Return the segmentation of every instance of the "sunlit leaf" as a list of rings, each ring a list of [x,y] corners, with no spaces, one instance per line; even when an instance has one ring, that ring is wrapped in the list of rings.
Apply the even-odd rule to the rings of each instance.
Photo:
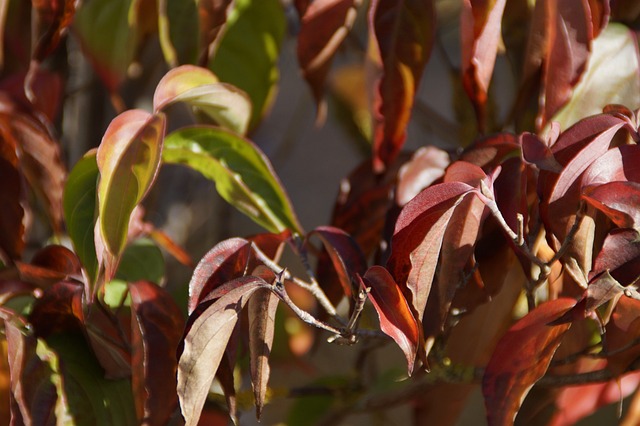
[[[283,8],[278,0],[236,0],[227,20],[216,50],[208,65],[221,81],[232,84],[241,89],[249,95],[253,109],[250,125],[251,128],[255,127],[263,115],[270,107],[274,97],[279,74],[277,64],[280,48],[285,33],[286,23]]]
[[[98,264],[94,242],[94,230],[97,214],[97,188],[99,173],[95,153],[87,155],[78,161],[70,173],[65,184],[63,200],[65,224],[75,250],[91,282],[96,279]]]
[[[587,187],[583,195],[584,199],[596,208],[602,212],[618,226],[622,228],[640,228],[640,213],[637,206],[640,205],[640,183],[632,182],[616,181],[593,187]]]
[[[108,252],[115,257],[119,256],[125,247],[130,217],[134,209],[142,200],[153,182],[160,164],[165,123],[164,115],[152,115],[141,110],[130,110],[119,115],[112,121],[103,138],[97,153],[97,161],[100,174],[98,190],[100,232]]]
[[[553,116],[552,120],[560,123],[562,129],[566,129],[580,119],[600,112],[607,104],[618,104],[625,105],[633,109],[640,107],[640,59],[637,48],[638,44],[637,38],[629,28],[617,23],[610,23],[592,44],[592,52],[587,63],[586,71],[574,89],[568,103]]]
[[[561,342],[565,332],[569,329],[570,324],[552,326],[548,324],[558,318],[575,305],[575,299],[565,298],[543,303],[513,325],[499,341],[485,370],[482,386],[489,425],[511,425],[523,400],[532,386],[544,375],[554,354]]]
[[[640,242],[638,231],[631,229],[614,229],[606,236],[601,249],[594,261],[594,265],[592,270],[589,275],[590,279],[599,274],[608,271],[617,281],[626,286],[634,282],[640,275],[640,262],[637,261],[640,256]]]
[[[218,82],[216,77],[208,69],[185,65],[168,72],[158,84],[154,97],[154,109],[158,111],[175,102],[184,102],[207,115],[223,127],[241,134],[246,133],[251,115],[251,102],[244,92],[231,85]]]
[[[403,206],[413,198],[423,189],[429,186],[444,175],[444,171],[450,162],[449,154],[445,151],[433,146],[419,148],[412,156],[411,160],[403,165],[399,172],[396,194],[396,200],[399,205]]]
[[[184,323],[181,311],[167,291],[148,281],[137,281],[129,284],[132,313],[132,385],[139,419],[143,419],[150,425],[166,425],[177,405],[176,382],[177,364],[175,353],[181,339]]]
[[[382,74],[376,84],[373,108],[374,130],[373,157],[375,171],[380,172],[390,165],[397,156],[406,138],[406,130],[410,117],[416,91],[431,51],[435,30],[435,10],[432,0],[376,0],[371,3],[369,22],[373,42],[382,67]]]
[[[222,129],[206,126],[195,126],[178,130],[166,136],[163,160],[167,163],[184,164],[201,173],[207,178],[214,181],[219,194],[227,201],[269,231],[277,233],[287,229],[300,233],[301,228],[286,194],[269,161],[259,148],[246,139]]]
[[[178,383],[177,387],[181,410],[186,422],[186,426],[195,426],[198,421],[212,382],[222,358],[229,339],[238,319],[239,314],[249,299],[258,289],[271,287],[264,280],[254,277],[242,277],[228,283],[221,289],[219,298],[206,302],[206,307],[195,317],[190,318],[188,331],[183,340],[184,344],[179,357],[178,372]]]
[[[387,270],[379,266],[372,266],[365,274],[362,279],[365,285],[371,289],[368,295],[379,317],[380,327],[383,332],[393,338],[405,355],[407,362],[408,374],[412,373],[420,338],[419,336],[420,330],[412,311],[406,299],[398,285],[391,276]]]

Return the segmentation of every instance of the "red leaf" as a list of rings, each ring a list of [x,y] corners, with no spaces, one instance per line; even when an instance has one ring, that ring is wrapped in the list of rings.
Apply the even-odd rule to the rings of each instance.
[[[604,184],[615,181],[625,181],[640,182],[640,167],[637,166],[640,164],[640,145],[624,145],[610,150],[593,162],[583,175],[581,182],[582,187],[593,185]]]
[[[550,148],[541,140],[536,135],[526,132],[520,136],[520,138],[522,149],[522,156],[525,161],[538,167],[538,169],[558,173],[562,172],[562,167],[555,158]]]
[[[423,189],[431,185],[444,175],[444,171],[450,163],[450,155],[445,151],[433,146],[426,146],[418,149],[413,155],[410,161],[404,164],[399,172],[396,194],[396,202],[402,207],[418,194]]]
[[[423,316],[439,257],[443,238],[454,210],[466,195],[473,191],[473,187],[465,183],[457,182],[450,182],[432,186],[424,190],[404,207],[397,220],[391,246],[391,255],[387,263],[387,267],[396,281],[410,290],[412,298],[411,302],[420,320]]]
[[[241,238],[233,238],[223,241],[214,246],[200,261],[195,269],[189,284],[189,292],[188,311],[190,315],[193,312],[198,304],[213,290],[219,286],[233,279],[246,274],[251,252],[251,245],[249,241]]]
[[[387,270],[380,266],[372,266],[365,274],[363,278],[364,284],[372,290],[367,294],[378,314],[380,323],[380,327],[383,332],[393,338],[405,355],[407,362],[408,374],[412,373],[420,338],[418,325],[409,305],[402,292]]]
[[[181,339],[184,326],[184,320],[181,312],[167,291],[150,282],[140,281],[129,284],[132,313],[132,383],[138,416],[140,420],[144,419],[145,424],[154,425],[166,425],[177,405],[176,380],[177,367],[176,350]]]
[[[297,49],[298,60],[304,77],[310,86],[316,102],[319,107],[318,115],[321,120],[324,110],[321,106],[326,77],[329,71],[333,57],[350,30],[356,17],[356,9],[360,4],[362,0],[316,0],[309,5],[302,17]]]
[[[603,350],[610,355],[607,358],[607,368],[615,374],[621,374],[626,371],[629,367],[640,355],[640,345],[635,345],[629,346],[629,343],[637,340],[640,336],[640,320],[638,313],[640,310],[640,301],[626,297],[622,297],[617,303],[609,321],[606,326],[606,338],[604,342]]]
[[[484,131],[485,109],[488,91],[494,67],[501,35],[501,22],[506,0],[463,0],[460,21],[462,49],[462,61],[461,68],[463,85],[475,108],[480,131]]]
[[[640,243],[637,230],[627,229],[613,229],[605,239],[601,249],[594,262],[593,268],[589,274],[589,279],[605,271],[609,271],[614,278],[623,285],[627,286],[635,281],[640,274],[640,262],[637,261],[640,257]]]
[[[433,42],[435,29],[435,10],[432,0],[374,0],[370,5],[369,26],[375,49],[382,66],[382,74],[378,80],[375,89],[373,111],[374,127],[373,158],[374,170],[379,174],[395,160],[404,142],[416,91],[424,68],[428,60]]]
[[[178,383],[177,387],[181,410],[186,422],[186,426],[193,426],[197,424],[199,418],[211,385],[241,311],[254,292],[261,288],[270,288],[269,284],[257,277],[242,277],[229,282],[216,290],[216,299],[209,302],[203,302],[203,309],[196,311],[198,315],[189,319],[188,330],[183,339],[183,345],[180,352],[178,371]]]
[[[33,16],[32,24],[34,33],[34,37],[32,51],[32,58],[39,62],[46,58],[58,45],[62,36],[72,22],[78,2],[77,0],[32,0]]]
[[[29,317],[29,322],[34,326],[36,335],[45,337],[57,331],[72,330],[80,330],[84,321],[83,302],[83,297],[84,287],[76,283],[62,281],[52,285],[44,291],[42,297],[37,300]]]
[[[530,389],[546,372],[552,358],[570,324],[554,326],[547,325],[561,316],[576,304],[574,299],[565,298],[555,300],[542,304],[514,324],[499,341],[485,370],[482,386],[489,425],[511,425],[522,403]]]
[[[223,29],[227,19],[227,12],[233,0],[201,0],[197,3],[198,7],[199,26],[201,53],[198,62],[201,66],[205,66],[209,61],[209,57],[212,45]]]
[[[584,189],[583,198],[590,204],[602,212],[618,226],[622,228],[640,228],[640,213],[637,206],[640,205],[640,183],[630,182],[623,182],[617,181],[593,187],[588,187]]]

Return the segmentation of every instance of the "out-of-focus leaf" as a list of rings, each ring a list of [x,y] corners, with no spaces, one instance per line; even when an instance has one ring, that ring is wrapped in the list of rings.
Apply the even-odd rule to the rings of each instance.
[[[0,141],[0,202],[3,207],[0,217],[0,258],[3,262],[8,263],[13,259],[19,259],[24,248],[25,243],[23,238],[24,234],[23,216],[25,212],[20,202],[21,200],[22,185],[17,156],[14,147],[3,138]]]
[[[97,213],[97,188],[99,173],[95,153],[87,155],[78,161],[70,173],[65,184],[63,200],[65,223],[76,253],[88,275],[88,279],[92,282],[96,279],[98,264],[94,242],[94,230]]]
[[[419,148],[413,155],[410,161],[403,165],[399,172],[396,194],[396,201],[402,207],[418,194],[423,189],[431,185],[438,179],[442,177],[446,168],[450,163],[450,159],[449,154],[445,151],[433,146]]]
[[[253,110],[249,128],[254,128],[273,101],[279,74],[277,64],[281,44],[285,33],[286,24],[283,7],[278,0],[235,0],[233,8],[228,15],[224,30],[220,37],[218,46],[208,66],[222,81],[232,84],[246,92],[250,97]]]
[[[98,203],[100,232],[108,252],[116,258],[121,254],[125,247],[131,213],[144,197],[154,180],[160,164],[165,124],[164,114],[153,115],[141,110],[129,110],[116,117],[111,123],[105,133],[97,153],[97,162],[100,173],[100,180],[98,186]]]
[[[379,317],[381,330],[395,341],[403,352],[407,361],[408,375],[412,373],[420,339],[420,329],[409,305],[401,290],[387,270],[380,266],[373,266],[362,276],[365,286],[372,288],[368,295]]]
[[[265,289],[260,289],[252,296],[248,303],[249,325],[250,359],[250,367],[256,410],[256,417],[260,419],[265,400],[270,373],[269,359],[273,342],[274,335],[275,317],[279,299],[272,291]]]
[[[301,229],[290,202],[268,159],[254,144],[240,136],[218,128],[207,126],[195,126],[181,129],[173,132],[166,137],[163,159],[166,163],[184,164],[201,173],[207,178],[214,181],[219,194],[228,202],[247,215],[257,223],[272,232],[280,232],[288,229],[301,234]]]
[[[186,422],[186,426],[195,426],[198,421],[212,382],[241,311],[249,299],[257,290],[271,288],[268,283],[258,277],[241,277],[226,284],[218,289],[219,298],[208,301],[201,311],[196,311],[200,315],[189,317],[188,330],[183,339],[183,346],[179,352],[178,375],[178,383],[177,387],[181,410]]]
[[[482,383],[482,390],[485,400],[488,421],[490,425],[511,425],[523,400],[532,386],[544,375],[553,356],[570,324],[553,326],[547,325],[561,316],[575,305],[575,299],[565,298],[543,303],[513,325],[505,335],[500,339],[486,368]]]
[[[155,111],[159,111],[169,105],[176,102],[183,102],[203,112],[223,127],[241,134],[246,133],[251,115],[251,101],[244,92],[229,84],[219,83],[217,77],[207,69],[189,65],[185,65],[169,71],[158,84],[154,96],[153,102]]]
[[[34,256],[30,264],[23,263],[18,261],[15,262],[21,280],[35,284],[41,287],[47,287],[57,282],[65,279],[70,280],[82,281],[80,261],[75,254],[65,247],[57,245],[52,245],[39,250]]]
[[[166,61],[170,67],[175,67],[181,64],[195,63],[198,57],[198,35],[199,31],[198,8],[198,1],[190,0],[176,1],[166,0],[158,1],[158,32],[160,44]]]
[[[604,342],[604,349],[609,355],[607,358],[607,368],[615,374],[620,374],[626,371],[629,367],[640,355],[640,345],[634,345],[629,348],[629,342],[634,341],[640,336],[640,319],[637,314],[640,307],[640,301],[622,296],[615,307],[609,321],[606,325],[606,338]]]
[[[55,332],[62,331],[79,331],[82,327],[84,321],[83,302],[83,295],[84,289],[82,285],[70,282],[60,281],[45,290],[42,296],[36,300],[29,318],[29,322],[33,324],[36,335],[46,337]]]
[[[205,66],[209,61],[209,57],[212,46],[223,29],[227,19],[228,8],[233,4],[233,0],[201,0],[197,2],[198,6],[199,23],[200,27],[200,52],[198,64]]]
[[[325,395],[315,395],[303,395],[295,399],[287,415],[287,424],[291,425],[314,424],[318,424],[332,407],[338,402],[333,394]],[[309,385],[327,388],[339,393],[342,390],[350,386],[351,377],[342,376],[326,376],[326,375],[315,381]]]
[[[136,240],[126,248],[122,255],[115,278],[130,282],[145,280],[161,285],[165,272],[164,258],[161,251],[151,240],[145,238],[141,238]]]
[[[73,28],[78,36],[82,47],[97,73],[110,91],[115,92],[124,79],[135,54],[138,42],[135,28],[130,25],[129,14],[132,0],[92,0],[83,4],[78,10],[74,19]]]
[[[35,61],[40,62],[48,56],[58,45],[63,35],[72,21],[78,4],[78,0],[34,0],[32,3],[32,57]]]
[[[482,1],[476,0],[465,0],[462,4],[460,30],[461,28],[462,60],[461,68],[463,87],[474,105],[480,130],[484,129],[485,111],[489,86],[492,76],[501,36],[501,21],[507,0]]]
[[[361,0],[319,0],[311,3],[302,16],[297,48],[298,61],[303,75],[310,87],[319,108],[318,115],[321,119],[322,110],[320,106],[323,97],[325,81],[335,54],[350,30],[355,20],[357,12],[356,8],[360,6]]]
[[[134,426],[139,424],[136,417],[130,380],[126,379],[113,380],[105,378],[103,370],[96,360],[81,334],[66,334],[53,334],[46,341],[62,361],[60,365],[60,371],[63,378],[62,384],[66,393],[70,413],[74,420],[70,424],[89,424],[99,426],[119,425],[128,426]]]
[[[398,284],[410,290],[411,294],[411,302],[420,321],[423,316],[439,257],[445,232],[456,206],[460,203],[465,196],[474,190],[472,186],[459,182],[449,182],[435,185],[425,189],[405,206],[397,219],[391,247],[391,255],[387,263],[387,267]]]
[[[369,25],[377,59],[381,62],[382,72],[380,77],[377,81],[374,96],[373,113],[374,127],[373,152],[374,170],[379,173],[389,166],[397,156],[406,138],[406,130],[410,117],[416,91],[424,68],[428,60],[433,42],[435,30],[435,10],[432,0],[375,0],[370,5]]]
[[[592,49],[584,74],[574,89],[568,103],[553,116],[552,120],[560,123],[562,129],[566,129],[580,119],[598,113],[608,104],[618,104],[625,105],[633,109],[640,107],[640,58],[638,54],[638,41],[636,35],[628,28],[618,23],[610,23],[604,30],[593,42]],[[551,69],[554,76],[557,72]]]
[[[139,420],[143,420],[150,425],[166,425],[177,405],[176,385],[177,361],[175,354],[181,339],[184,325],[182,314],[169,293],[156,285],[147,281],[137,281],[129,284],[132,312],[132,385]]]
[[[251,249],[249,241],[239,238],[232,238],[223,241],[214,246],[200,261],[194,271],[189,286],[189,294],[188,311],[190,315],[199,303],[213,290],[231,280],[240,276],[247,274],[250,259]]]

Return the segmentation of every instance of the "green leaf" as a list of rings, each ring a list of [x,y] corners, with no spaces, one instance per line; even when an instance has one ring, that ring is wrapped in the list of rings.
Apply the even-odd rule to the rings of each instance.
[[[143,199],[155,178],[160,162],[165,124],[165,119],[162,113],[153,115],[141,110],[129,110],[116,117],[109,126],[98,149],[97,160],[101,178],[98,186],[99,220],[100,231],[107,251],[116,258],[121,254],[125,247],[130,217],[133,210]]]
[[[152,240],[145,238],[141,238],[128,245],[122,255],[115,277],[128,282],[133,282],[143,280],[155,283],[160,285],[165,273],[165,267],[164,258],[161,251]]]
[[[158,84],[153,98],[154,110],[159,111],[169,105],[178,102],[184,102],[202,112],[208,116],[221,126],[244,135],[248,129],[249,121],[251,117],[251,102],[246,93],[231,85],[224,83],[219,83],[217,78],[210,70],[190,65],[185,65],[169,71]]]
[[[179,64],[196,63],[198,56],[198,48],[199,26],[197,5],[198,1],[190,0],[157,2],[160,4],[165,3],[167,9],[158,8],[158,28],[161,47],[166,61],[170,66],[174,67]]]
[[[242,137],[222,129],[209,126],[196,126],[181,129],[166,136],[163,159],[166,163],[185,164],[216,183],[216,189],[225,200],[247,215],[257,223],[271,232],[280,232],[286,229],[301,233],[301,228],[286,194],[270,163],[257,146]]]
[[[610,23],[593,42],[591,54],[588,61],[586,70],[580,81],[575,87],[570,100],[551,120],[560,123],[561,130],[565,130],[582,118],[602,112],[603,107],[609,104],[620,104],[634,110],[640,106],[640,57],[638,53],[638,43],[632,31],[622,24]]]
[[[124,426],[138,424],[136,417],[130,379],[111,380],[104,377],[104,372],[98,363],[81,335],[63,334],[57,334],[49,337],[47,341],[51,348],[57,352],[60,360],[60,368],[63,378],[63,384],[68,400],[68,405],[76,424],[89,424],[98,426],[119,425]]]
[[[96,217],[96,203],[97,185],[99,174],[95,152],[86,155],[76,163],[68,177],[65,185],[63,198],[64,216],[68,233],[73,244],[74,249],[80,260],[91,282],[95,281],[98,267],[94,239],[94,229]]]
[[[277,64],[280,48],[286,30],[286,22],[283,9],[279,0],[236,0],[234,9],[229,14],[224,32],[214,56],[208,64],[209,68],[223,81],[234,85],[245,91],[252,100],[253,110],[250,127],[254,128],[262,116],[270,106],[273,100],[279,75]]]

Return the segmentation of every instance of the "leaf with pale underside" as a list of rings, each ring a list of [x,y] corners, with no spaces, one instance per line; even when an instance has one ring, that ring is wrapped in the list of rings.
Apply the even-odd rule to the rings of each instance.
[[[275,233],[289,229],[295,232],[301,232],[301,228],[287,195],[269,161],[259,148],[249,141],[238,135],[222,129],[209,126],[193,126],[174,131],[166,137],[163,158],[164,163],[184,164],[201,173],[207,178],[215,182],[217,191],[224,199],[264,228]]]
[[[98,203],[100,232],[106,248],[112,256],[118,257],[125,248],[130,217],[134,209],[143,199],[155,179],[160,163],[165,125],[164,114],[153,115],[141,110],[129,110],[116,117],[109,126],[97,151],[97,161],[100,172],[100,181],[98,187]]]
[[[186,426],[195,426],[198,421],[211,385],[241,311],[251,296],[259,289],[270,288],[270,284],[257,277],[242,277],[225,284],[216,291],[218,298],[207,301],[197,317],[189,319],[187,334],[183,337],[183,346],[179,357],[178,370],[178,383],[177,387],[181,410],[186,422]]]
[[[373,266],[363,275],[362,280],[365,286],[371,289],[368,295],[369,299],[373,304],[379,318],[381,330],[396,342],[406,357],[408,373],[412,373],[420,339],[420,329],[409,304],[398,285],[386,269],[380,266]]]
[[[159,111],[174,103],[183,102],[201,111],[223,127],[240,134],[245,134],[248,129],[249,121],[251,117],[251,101],[243,91],[229,84],[219,82],[216,76],[207,69],[190,65],[184,65],[169,71],[161,80],[156,88],[153,101],[155,111]]]
[[[582,197],[590,204],[603,213],[617,225],[622,228],[640,228],[640,211],[637,210],[640,203],[640,183],[620,181],[614,181],[598,186],[585,188]]]

